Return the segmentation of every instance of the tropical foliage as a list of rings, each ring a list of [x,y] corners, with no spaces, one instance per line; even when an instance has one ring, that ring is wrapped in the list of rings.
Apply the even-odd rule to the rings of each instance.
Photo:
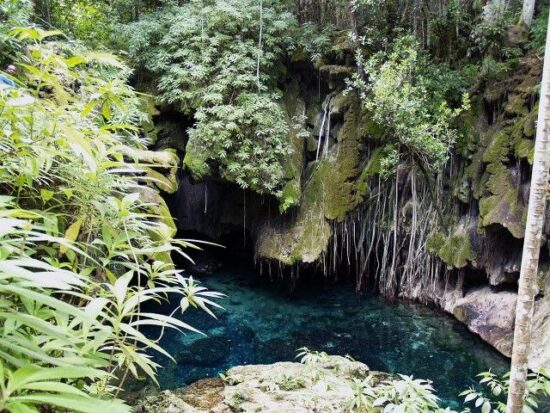
[[[473,404],[476,408],[480,408],[482,413],[499,412],[506,412],[506,395],[508,394],[510,373],[506,373],[501,377],[490,371],[479,374],[480,378],[480,383],[485,387],[481,389],[472,387],[460,394],[464,397],[465,404]],[[547,407],[547,400],[550,395],[550,376],[547,370],[543,369],[537,373],[533,372],[528,374],[526,392],[523,413],[534,413],[542,409],[544,403]]]
[[[281,70],[280,61],[292,43],[291,33],[296,24],[293,15],[283,9],[283,3],[277,0],[265,1],[261,9],[254,0],[208,1],[193,0],[179,7],[171,7],[150,15],[127,27],[126,32],[129,42],[129,53],[136,62],[155,76],[160,101],[177,105],[181,111],[194,114],[195,124],[189,131],[188,150],[184,162],[194,176],[200,178],[217,173],[229,180],[262,193],[277,193],[282,181],[284,156],[288,153],[287,135],[288,127],[278,100],[276,81]]]
[[[173,239],[173,224],[159,204],[151,202],[155,181],[146,171],[167,165],[142,162],[139,157],[146,142],[139,132],[139,125],[148,118],[140,108],[140,97],[126,84],[128,69],[113,56],[80,49],[69,43],[54,40],[60,33],[31,28],[12,30],[13,40],[27,51],[19,62],[21,85],[0,91],[0,216],[0,410],[16,413],[38,412],[40,406],[48,405],[76,412],[130,411],[117,397],[128,375],[140,377],[144,374],[155,382],[157,365],[151,358],[150,350],[169,355],[152,339],[140,332],[140,326],[157,326],[161,335],[164,328],[194,329],[172,316],[150,313],[143,309],[143,303],[166,301],[168,294],[181,297],[180,311],[185,311],[190,305],[202,308],[209,312],[219,294],[207,291],[191,279],[183,278],[170,262],[170,253],[186,254],[181,250],[189,243]]]
[[[421,50],[414,37],[404,36],[394,41],[388,52],[378,52],[365,61],[360,51],[357,56],[362,72],[354,75],[349,84],[360,92],[364,106],[374,121],[385,128],[387,141],[385,150],[388,154],[382,161],[384,171],[389,171],[400,162],[414,162],[427,169],[440,170],[447,160],[457,138],[457,132],[452,121],[469,106],[468,95],[464,94],[458,101],[459,107],[452,109],[449,104],[450,98],[460,96],[461,79],[443,65],[430,64],[427,57]]]

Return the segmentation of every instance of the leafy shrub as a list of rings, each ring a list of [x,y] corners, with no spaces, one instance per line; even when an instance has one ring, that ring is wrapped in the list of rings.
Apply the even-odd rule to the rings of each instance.
[[[544,54],[545,45],[546,39],[546,34],[548,25],[549,7],[544,7],[539,13],[533,22],[530,28],[530,35],[529,48],[536,50],[540,55]]]
[[[17,42],[8,33],[12,28],[20,26],[28,25],[31,17],[32,9],[32,2],[29,0],[3,0],[0,4],[0,49],[2,52],[0,55],[1,70],[8,62],[6,59],[12,60],[16,58],[19,51]]]
[[[278,63],[292,44],[292,31],[296,24],[293,16],[285,11],[284,2],[273,0],[264,1],[261,16],[258,2],[253,0],[207,1],[193,0],[179,7],[173,7],[145,17],[125,30],[129,38],[129,54],[156,78],[161,102],[178,105],[181,111],[195,114],[196,125],[189,129],[188,153],[184,164],[197,177],[218,173],[227,179],[261,193],[276,193],[282,182],[283,172],[283,156],[288,153],[287,134],[288,125],[278,102],[276,83],[282,68]]]
[[[158,326],[161,334],[165,328],[195,330],[172,315],[148,313],[141,308],[144,302],[166,300],[169,293],[179,296],[181,312],[192,306],[199,307],[212,314],[209,308],[220,295],[202,288],[191,278],[184,278],[171,264],[169,253],[185,254],[182,249],[190,244],[172,238],[174,232],[162,206],[160,196],[151,204],[155,180],[148,171],[168,166],[140,158],[145,142],[139,135],[139,123],[147,117],[140,111],[140,98],[125,82],[128,71],[114,56],[93,52],[76,53],[71,44],[47,41],[58,33],[33,28],[13,30],[28,54],[18,64],[24,71],[22,80],[30,85],[0,90],[0,185],[3,195],[0,199],[0,409],[15,413],[38,412],[43,405],[76,412],[126,412],[130,409],[116,398],[128,376],[148,375],[155,382],[157,365],[147,351],[154,350],[169,356],[158,344],[158,340],[146,337],[139,329],[143,326]]]
[[[189,132],[189,142],[184,162],[198,179],[211,174],[211,165],[221,165],[220,174],[227,180],[235,182],[244,188],[249,187],[256,190],[274,193],[284,176],[281,164],[287,152],[287,140],[288,128],[285,116],[279,105],[271,98],[254,93],[241,93],[233,104],[199,108],[195,116],[197,123]]]
[[[276,383],[277,385],[281,390],[288,391],[296,390],[301,389],[305,387],[305,383],[302,379],[288,375],[284,375],[279,379],[278,379]]]
[[[350,83],[351,87],[357,89],[361,95],[364,107],[370,114],[373,120],[387,130],[385,138],[390,149],[385,150],[393,155],[384,159],[382,164],[386,173],[400,161],[416,162],[426,169],[437,170],[443,166],[447,160],[451,149],[458,135],[452,123],[462,110],[468,108],[468,96],[463,94],[460,108],[452,109],[447,101],[452,99],[460,88],[462,81],[443,66],[429,64],[425,55],[419,51],[419,47],[412,36],[404,36],[395,41],[388,53],[379,52],[363,63],[363,57],[358,53],[358,60],[364,71],[364,77],[355,74]]]
[[[481,390],[472,387],[460,394],[465,397],[464,404],[473,403],[476,408],[480,408],[482,413],[501,412],[506,412],[506,401],[509,388],[509,380],[510,376],[509,371],[500,377],[490,371],[479,374],[480,382],[485,388]],[[523,409],[523,413],[533,413],[537,412],[546,398],[546,405],[548,405],[547,401],[550,396],[550,376],[547,370],[543,369],[536,373],[532,372],[528,374],[526,385],[525,403]]]

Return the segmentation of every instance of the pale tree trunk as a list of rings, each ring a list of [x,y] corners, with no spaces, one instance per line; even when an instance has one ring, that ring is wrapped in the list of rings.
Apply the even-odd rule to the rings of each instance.
[[[507,7],[507,0],[489,0],[485,5],[483,11],[483,18],[487,23],[494,24],[498,23],[501,18],[502,18]]]
[[[527,218],[520,274],[516,313],[509,393],[507,404],[507,413],[521,413],[523,409],[526,381],[528,370],[528,359],[531,337],[532,321],[541,237],[544,223],[550,161],[550,92],[549,88],[550,74],[550,20],[547,32],[546,44],[537,123],[536,139]]]
[[[535,0],[524,0],[522,10],[521,19],[520,23],[524,24],[529,27],[531,24],[533,20],[534,13],[535,7]]]

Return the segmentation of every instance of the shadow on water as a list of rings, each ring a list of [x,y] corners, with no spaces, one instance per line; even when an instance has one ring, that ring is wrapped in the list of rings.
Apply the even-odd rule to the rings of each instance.
[[[338,355],[350,355],[375,370],[403,373],[433,380],[438,394],[448,405],[457,406],[459,392],[476,382],[476,373],[490,369],[503,372],[509,365],[507,360],[453,318],[439,311],[406,302],[389,303],[376,296],[357,296],[349,285],[333,283],[326,281],[299,285],[291,297],[281,288],[275,287],[249,269],[227,266],[200,280],[209,288],[228,295],[222,302],[224,310],[217,310],[218,320],[194,309],[188,310],[183,317],[184,321],[205,332],[207,336],[168,331],[162,339],[162,345],[175,357],[177,364],[159,357],[158,362],[165,367],[160,378],[162,388],[176,388],[205,377],[215,376],[234,365],[259,364],[294,360],[298,348],[304,346]]]

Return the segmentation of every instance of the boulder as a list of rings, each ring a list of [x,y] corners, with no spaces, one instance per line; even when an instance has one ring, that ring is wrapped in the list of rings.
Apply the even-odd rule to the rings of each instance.
[[[503,354],[509,357],[511,352],[515,314],[515,305],[517,296],[515,293],[506,291],[498,292],[493,292],[490,287],[484,287],[470,291],[463,297],[456,302],[452,312],[456,318],[466,324],[470,330],[478,334],[486,341],[492,345]]]
[[[517,294],[511,291],[496,291],[486,285],[469,291],[462,297],[458,297],[456,292],[449,293],[444,307],[446,311],[452,313],[457,319],[466,324],[471,331],[478,334],[485,341],[490,344],[507,357],[511,358]],[[544,296],[536,300],[533,321],[533,329],[532,342],[529,360],[529,368],[536,371],[542,367],[550,365],[550,297]]]
[[[338,356],[326,356],[312,366],[293,362],[282,362],[266,365],[237,366],[227,371],[225,381],[218,379],[204,379],[182,389],[160,392],[134,400],[135,413],[229,413],[233,412],[292,413],[306,413],[316,411],[345,411],[347,402],[353,396],[352,385],[353,379],[363,379],[371,375],[373,386],[392,376],[388,374],[370,371],[366,365]]]
[[[532,370],[537,370],[544,366],[549,369],[550,365],[550,296],[547,295],[536,301],[534,310],[533,333],[529,359],[529,365]]]

